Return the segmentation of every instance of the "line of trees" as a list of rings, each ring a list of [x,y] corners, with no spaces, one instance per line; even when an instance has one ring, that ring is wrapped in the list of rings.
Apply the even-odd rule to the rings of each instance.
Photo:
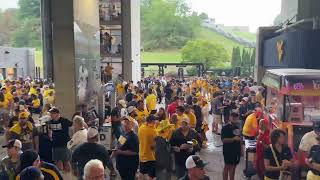
[[[26,47],[32,47],[41,48],[41,33],[40,4],[40,0],[19,0],[18,4],[20,8],[18,9],[8,9],[4,11],[0,11],[0,46]]]
[[[168,1],[164,0],[141,0],[141,26],[142,42],[144,50],[163,49],[179,49],[183,47],[187,42],[195,37],[196,32],[201,26],[201,20],[208,17],[206,13],[199,14],[195,12],[192,12],[185,0],[172,0]]]
[[[232,68],[239,67],[241,67],[241,74],[248,75],[252,75],[254,68],[256,53],[256,52],[255,48],[245,48],[247,47],[242,48],[242,54],[240,47],[234,47],[232,52],[231,65]]]

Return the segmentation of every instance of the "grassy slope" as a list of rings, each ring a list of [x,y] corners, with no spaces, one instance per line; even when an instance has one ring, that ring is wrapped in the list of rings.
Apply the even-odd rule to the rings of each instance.
[[[145,63],[151,62],[155,63],[157,62],[161,63],[168,62],[181,62],[181,55],[179,50],[171,50],[167,51],[163,50],[158,50],[160,51],[147,52],[143,52],[141,53],[142,57],[142,62]],[[229,55],[230,58],[231,56],[233,47],[237,46],[242,47],[242,45],[227,38],[217,33],[206,28],[200,28],[196,37],[198,39],[203,39],[213,41],[215,42],[223,45],[227,51]]]
[[[230,58],[232,54],[232,51],[233,47],[237,47],[237,46],[241,47],[244,46],[227,38],[217,33],[206,28],[201,28],[198,33],[197,36],[198,39],[203,39],[213,41],[220,44],[224,46],[224,47],[227,51],[229,55]]]
[[[232,32],[237,35],[248,40],[255,41],[256,41],[256,34],[248,32],[245,32],[234,30]]]
[[[181,61],[181,54],[179,50],[172,50],[168,51],[161,50],[154,52],[143,52],[141,53],[142,57],[142,62],[147,63],[156,63],[154,62],[162,63],[179,62]]]

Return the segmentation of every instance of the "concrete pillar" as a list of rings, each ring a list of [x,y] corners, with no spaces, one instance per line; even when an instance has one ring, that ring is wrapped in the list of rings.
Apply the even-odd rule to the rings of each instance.
[[[123,40],[123,67],[124,79],[127,81],[133,80],[135,83],[141,79],[141,75],[140,54],[140,0],[122,0],[122,16],[123,20],[122,24]]]
[[[298,4],[298,8],[297,19],[300,20],[310,18],[316,17],[320,17],[320,10],[319,12],[320,6],[320,1],[318,0],[299,0]]]
[[[63,115],[70,118],[76,109],[76,103],[75,64],[75,53],[73,23],[73,1],[56,0],[52,2],[51,10],[52,12],[52,34],[53,68],[53,78],[55,83],[56,95],[56,106],[61,109]]]

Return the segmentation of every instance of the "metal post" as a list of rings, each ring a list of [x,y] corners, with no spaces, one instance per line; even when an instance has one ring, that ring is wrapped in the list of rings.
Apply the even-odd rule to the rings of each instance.
[[[160,78],[161,75],[161,66],[160,65],[158,66],[159,70],[158,68],[158,74]]]
[[[49,80],[49,79],[53,81],[53,61],[52,42],[52,21],[51,4],[51,0],[41,0],[41,17],[42,31],[43,51],[43,72],[44,78]]]

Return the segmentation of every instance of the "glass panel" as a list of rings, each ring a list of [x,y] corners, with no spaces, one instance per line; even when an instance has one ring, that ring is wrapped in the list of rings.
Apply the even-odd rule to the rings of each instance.
[[[121,15],[121,0],[100,0],[99,11],[100,20],[103,21],[115,21],[120,19]]]
[[[112,57],[104,57],[101,62],[104,63],[110,62],[111,63],[121,63],[122,62],[122,58]]]
[[[121,57],[122,49],[122,41],[121,30],[119,29],[102,29],[101,32],[101,52],[102,56],[108,56],[117,57]]]
[[[290,103],[295,104],[301,104],[301,112],[303,116],[303,120],[307,121],[316,120],[320,120],[320,97],[318,96],[290,96]]]

